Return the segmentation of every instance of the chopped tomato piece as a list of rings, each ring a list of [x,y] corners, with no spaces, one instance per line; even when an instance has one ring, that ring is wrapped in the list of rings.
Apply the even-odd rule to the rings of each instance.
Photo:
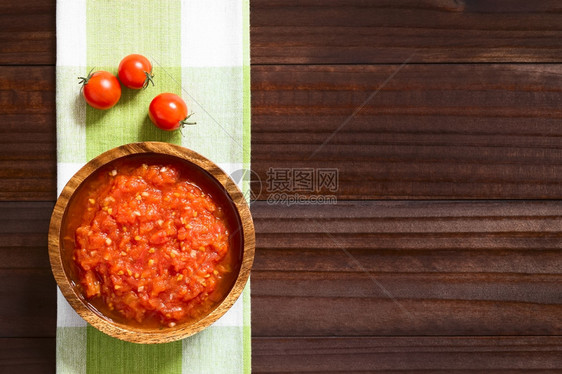
[[[220,297],[211,294],[217,290],[235,257],[229,253],[229,239],[227,226],[221,209],[210,195],[189,180],[176,165],[157,164],[151,165],[121,162],[115,164],[113,169],[100,172],[97,183],[83,194],[82,199],[87,207],[75,232],[75,249],[73,255],[85,296],[98,308],[123,319],[149,325],[154,322],[161,325],[168,326],[196,317],[206,308],[210,309]]]

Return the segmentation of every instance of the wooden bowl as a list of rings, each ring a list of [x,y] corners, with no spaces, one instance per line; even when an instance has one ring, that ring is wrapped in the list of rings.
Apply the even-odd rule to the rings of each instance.
[[[230,178],[215,164],[197,153],[182,147],[166,143],[154,142],[143,142],[124,145],[105,152],[89,162],[72,177],[62,191],[53,210],[49,230],[48,241],[50,261],[54,276],[62,293],[70,304],[83,319],[101,331],[115,338],[136,343],[164,343],[178,340],[192,335],[208,327],[224,314],[231,307],[241,294],[248,279],[255,252],[255,232],[249,208],[241,192]],[[72,257],[74,232],[67,233],[67,217],[73,203],[73,199],[82,186],[87,185],[89,177],[115,160],[134,157],[151,160],[171,160],[184,165],[202,178],[207,178],[215,187],[212,194],[221,194],[230,207],[225,207],[225,216],[234,220],[236,227],[231,227],[231,250],[239,251],[239,269],[235,275],[232,286],[222,301],[205,315],[195,320],[177,324],[173,327],[145,327],[124,322],[118,322],[102,314],[86,300],[76,279],[76,272]]]

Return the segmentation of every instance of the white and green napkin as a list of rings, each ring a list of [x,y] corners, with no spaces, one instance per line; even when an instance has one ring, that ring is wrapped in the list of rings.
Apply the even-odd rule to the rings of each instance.
[[[238,169],[250,169],[250,77],[249,54],[249,0],[57,0],[57,46],[56,91],[58,194],[74,173],[89,160],[108,149],[127,143],[141,141],[162,141],[179,144],[200,153],[218,164],[229,174]],[[250,294],[248,285],[240,298],[229,312],[208,329],[185,340],[167,344],[145,345],[128,343],[109,337],[90,326],[75,313],[59,291],[57,317],[57,373],[231,373],[250,372]],[[87,106],[81,96],[77,77],[86,75],[90,70],[106,70],[116,75],[120,59],[131,53],[143,54],[153,62],[155,84],[142,91],[123,89],[119,104],[107,111],[100,111]],[[185,128],[182,132],[165,132],[153,127],[146,113],[150,102],[160,92],[173,92],[183,97],[197,125]],[[249,186],[246,182],[241,188],[247,193]]]

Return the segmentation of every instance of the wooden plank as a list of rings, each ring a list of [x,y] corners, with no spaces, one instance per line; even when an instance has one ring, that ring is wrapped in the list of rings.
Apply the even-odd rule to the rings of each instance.
[[[0,200],[53,200],[56,196],[56,181],[55,90],[54,67],[40,67],[2,66],[0,70],[0,120],[2,124],[0,128]]]
[[[557,373],[562,365],[562,337],[551,337],[538,336],[534,337],[344,337],[339,338],[319,337],[308,338],[296,337],[268,338],[255,337],[252,341],[252,373],[342,373],[359,372],[426,373],[445,372],[466,373],[495,373],[499,372],[520,373]]]
[[[562,58],[562,35],[560,5],[556,0],[539,1],[513,0],[490,1],[396,0],[373,1],[357,0],[275,0],[251,1],[251,21],[252,63],[257,64],[278,64],[282,63],[299,64],[401,63],[410,57],[413,62],[560,62]]]
[[[255,0],[251,3],[251,54],[253,64],[308,64],[401,63],[411,56],[413,62],[560,62],[562,58],[562,33],[559,3],[555,0],[531,1],[524,0],[480,1],[404,0],[367,1],[363,0],[295,0],[287,1]],[[16,2],[3,2],[0,6],[0,64],[55,64],[55,0],[23,0]]]
[[[51,212],[55,203],[49,202],[0,202],[0,257],[2,260],[0,263],[0,269],[33,268],[46,269],[50,269],[47,246],[47,235]]]
[[[0,269],[0,299],[7,301],[0,304],[0,338],[25,337],[51,337],[55,336],[56,316],[56,288],[54,279],[50,269]]]
[[[435,335],[554,335],[562,333],[562,300],[559,290],[562,279],[562,256],[560,234],[562,202],[345,202],[332,206],[299,206],[285,207],[259,202],[252,205],[257,235],[257,251],[252,277],[253,333],[258,336]]]
[[[0,372],[5,373],[26,373],[30,374],[39,373],[51,373],[55,372],[55,337],[48,338],[0,338]]]
[[[54,337],[56,322],[56,285],[50,269],[47,246],[47,234],[53,202],[0,202],[0,257],[2,261],[0,265],[0,299],[6,301],[0,304],[0,338],[47,337]],[[31,365],[35,364],[30,353],[20,360],[20,356],[14,356],[15,361],[6,361],[0,356],[0,365],[23,365],[22,360]],[[15,339],[14,344],[14,350],[19,350],[19,340]],[[43,344],[22,339],[23,344]],[[0,346],[7,343],[10,339],[0,339]]]
[[[562,89],[562,80],[556,65],[511,65],[310,66],[255,66],[252,73],[252,167],[261,181],[261,195],[254,182],[254,192],[264,201],[277,191],[270,184],[277,179],[269,173],[297,168],[336,168],[339,172],[339,185],[335,195],[341,199],[518,199],[562,198],[560,154],[562,147],[562,132],[559,124],[562,114],[558,100]],[[279,192],[295,193],[289,187]]]
[[[54,64],[56,48],[55,17],[56,0],[20,0],[16,2],[10,1],[4,1],[0,3],[0,65],[33,64]]]
[[[431,335],[515,335],[562,334],[560,288],[562,275],[540,276],[507,276],[495,274],[474,275],[444,274],[417,274],[413,275],[372,273],[303,273],[286,270],[282,272],[265,272],[255,271],[252,276],[253,329],[258,336],[304,336]]]

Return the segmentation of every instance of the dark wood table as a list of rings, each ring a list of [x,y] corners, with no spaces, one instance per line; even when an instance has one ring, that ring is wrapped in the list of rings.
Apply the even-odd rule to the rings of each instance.
[[[252,81],[252,166],[255,173],[253,187],[258,199],[252,206],[257,235],[257,252],[252,278],[253,372],[263,372],[501,372],[553,372],[562,370],[562,7],[560,1],[400,0],[251,0]],[[55,88],[55,0],[4,0],[0,7],[0,373],[54,372],[55,363],[56,292],[48,261],[46,242],[48,222],[56,196]],[[280,171],[319,173],[321,169],[338,170],[336,191],[299,191],[306,199],[333,194],[338,202],[291,205],[276,202]]]

